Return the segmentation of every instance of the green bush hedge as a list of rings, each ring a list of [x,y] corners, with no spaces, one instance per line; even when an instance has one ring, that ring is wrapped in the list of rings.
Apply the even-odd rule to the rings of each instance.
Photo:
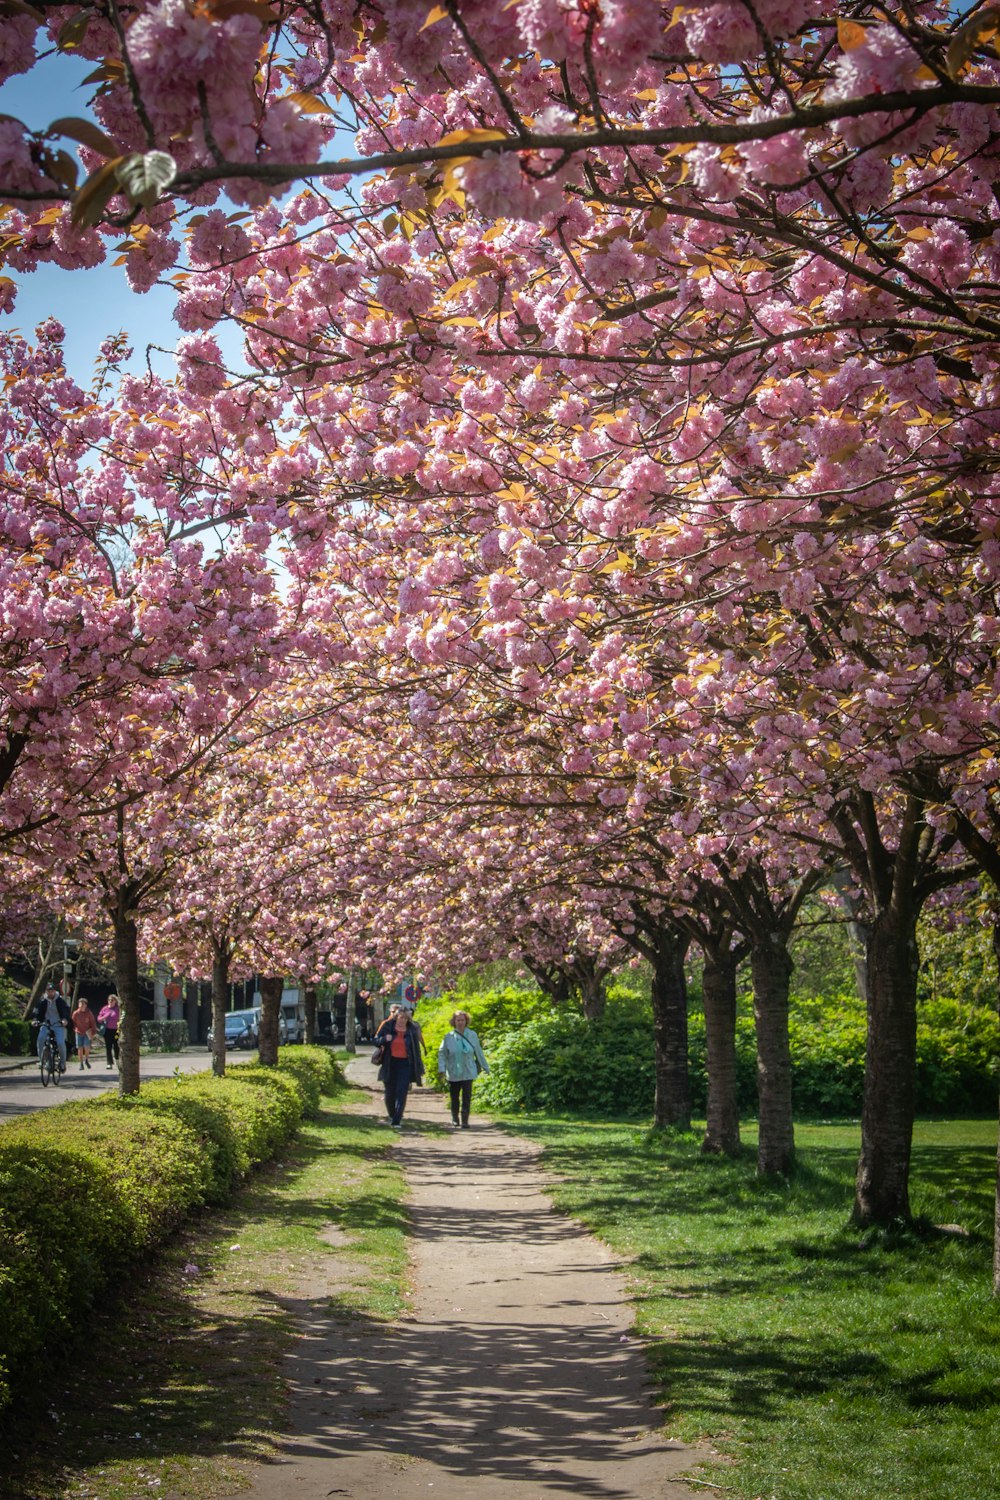
[[[140,1022],[140,1045],[151,1052],[177,1052],[190,1045],[190,1034],[187,1022],[183,1020],[155,1020]]]
[[[223,1201],[241,1176],[278,1150],[294,1131],[304,1112],[318,1107],[319,1090],[333,1091],[341,1075],[325,1048],[303,1048],[282,1056],[278,1069],[265,1069],[256,1062],[232,1067],[222,1080],[205,1073],[149,1082],[137,1097],[111,1096],[42,1110],[0,1126],[0,1411],[10,1402],[12,1381],[30,1372],[125,1266],[160,1243],[203,1203]]]
[[[318,1045],[289,1044],[279,1048],[278,1063],[279,1072],[286,1072],[296,1079],[302,1093],[303,1101],[303,1113],[306,1118],[315,1118],[320,1111],[322,1094],[330,1094],[345,1083],[345,1077],[333,1053],[328,1049]]]
[[[30,1050],[31,1029],[29,1023],[18,1018],[0,1018],[0,1055],[17,1056],[25,1056]]]
[[[557,1012],[538,996],[534,1016],[485,1033],[491,1073],[477,1085],[481,1102],[501,1110],[594,1111],[617,1115],[644,1115],[652,1112],[654,1088],[652,1021],[649,1003],[633,995],[612,993],[604,1019],[589,1024],[569,1008]],[[998,1019],[991,1009],[940,1000],[921,1004],[918,1014],[916,1104],[918,1114],[973,1114],[994,1111],[997,1100]],[[807,1117],[855,1116],[861,1111],[867,1021],[862,1007],[854,997],[844,997],[834,1008],[807,1006],[804,1014],[793,1013],[789,1027],[796,1114]],[[755,1031],[752,1016],[737,1019],[736,1037],[738,1102],[742,1114],[753,1116],[757,1109]],[[696,1114],[705,1110],[707,1092],[704,1015],[696,1010],[689,1016],[689,1054],[693,1106]],[[502,1006],[482,1005],[483,1015],[502,1014]]]

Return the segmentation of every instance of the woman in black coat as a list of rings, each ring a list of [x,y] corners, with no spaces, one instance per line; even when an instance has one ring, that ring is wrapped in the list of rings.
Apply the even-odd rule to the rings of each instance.
[[[413,1020],[412,1007],[404,1003],[391,1008],[389,1016],[376,1033],[374,1045],[384,1048],[378,1076],[384,1087],[385,1106],[392,1128],[401,1128],[403,1114],[411,1083],[421,1084],[424,1073],[421,1032],[418,1024]]]

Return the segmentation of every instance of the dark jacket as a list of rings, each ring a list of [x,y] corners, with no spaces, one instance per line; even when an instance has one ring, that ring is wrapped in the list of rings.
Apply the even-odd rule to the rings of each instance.
[[[418,1024],[411,1020],[406,1030],[407,1056],[411,1066],[412,1082],[419,1084],[422,1080],[424,1073],[424,1066],[422,1054],[422,1035]],[[374,1039],[375,1046],[385,1045],[383,1060],[379,1068],[378,1079],[384,1083],[387,1078],[390,1055],[389,1049],[395,1028],[395,1020],[390,1018],[380,1026]]]
[[[63,1024],[68,1026],[71,1018],[70,1008],[68,1003],[60,993],[55,998],[59,1017]],[[47,1009],[47,997],[43,994],[35,1004],[34,1013],[35,1023],[40,1025],[45,1020]]]

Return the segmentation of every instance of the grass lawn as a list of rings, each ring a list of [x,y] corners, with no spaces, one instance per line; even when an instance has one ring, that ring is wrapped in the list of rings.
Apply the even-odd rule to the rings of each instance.
[[[346,1091],[286,1147],[279,1161],[257,1173],[228,1208],[208,1214],[109,1295],[107,1308],[95,1313],[76,1356],[27,1396],[0,1444],[0,1493],[4,1500],[132,1500],[144,1494],[206,1500],[241,1489],[248,1463],[270,1454],[282,1422],[285,1394],[281,1362],[295,1335],[292,1304],[320,1300],[333,1316],[392,1317],[402,1306],[406,1266],[402,1171],[387,1155],[391,1144],[373,1119],[343,1111]]]
[[[511,1128],[544,1144],[543,1166],[555,1177],[554,1199],[629,1260],[637,1329],[646,1339],[668,1431],[681,1438],[707,1437],[726,1461],[700,1474],[706,1492],[767,1500],[975,1500],[1000,1496],[1000,1304],[991,1297],[991,1252],[997,1128],[995,1121],[922,1122],[916,1129],[911,1195],[912,1210],[928,1222],[921,1232],[863,1234],[847,1223],[860,1136],[856,1123],[799,1126],[800,1167],[790,1184],[761,1183],[755,1177],[755,1127],[745,1127],[746,1155],[736,1163],[700,1157],[698,1136],[655,1133],[631,1124],[529,1118],[510,1122]],[[961,1225],[969,1236],[936,1233],[930,1225]]]

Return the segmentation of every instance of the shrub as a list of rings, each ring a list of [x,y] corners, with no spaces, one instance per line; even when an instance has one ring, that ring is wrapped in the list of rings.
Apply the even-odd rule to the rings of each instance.
[[[651,1016],[648,1005],[630,995],[610,1000],[603,1018],[587,1023],[578,1012],[564,1009],[537,1015],[516,1029],[491,1033],[488,1057],[491,1070],[479,1083],[481,1102],[495,1108],[553,1111],[593,1110],[614,1114],[639,1114],[652,1108],[654,1076]]]
[[[520,995],[508,1014],[500,997],[480,996],[477,1006],[486,1018],[501,1017],[501,1024],[488,1032],[489,1019],[482,1023],[491,1073],[479,1083],[481,1102],[503,1110],[594,1111],[641,1115],[652,1112],[654,1092],[652,1021],[650,1005],[639,996],[612,989],[603,1020],[587,1023],[568,1007],[558,1011],[536,995],[533,1006]],[[980,1113],[996,1109],[999,1023],[993,1010],[940,999],[919,1006],[917,1034],[916,1105],[919,1114]],[[832,1005],[816,1002],[794,1005],[789,1025],[794,1109],[800,1117],[857,1116],[862,1104],[866,1039],[865,1009],[855,997],[843,995]],[[739,1016],[736,1025],[737,1096],[741,1114],[753,1116],[757,1110],[755,1026],[751,1016]],[[707,1096],[704,1014],[694,1009],[689,1016],[689,1050],[692,1103],[696,1114],[704,1112]],[[429,1052],[433,1029],[427,1025]]]
[[[0,1409],[10,1400],[9,1378],[69,1329],[81,1306],[93,1301],[110,1276],[171,1232],[209,1194],[210,1168],[196,1135],[181,1122],[138,1108],[128,1111],[103,1108],[97,1101],[48,1109],[7,1124],[0,1132],[0,1344],[7,1366],[0,1373]]]
[[[31,1029],[28,1022],[14,1017],[0,1018],[0,1054],[12,1056],[24,1056],[30,1051]]]
[[[162,1241],[200,1204],[224,1200],[237,1179],[274,1154],[296,1129],[304,1110],[317,1107],[320,1090],[333,1090],[342,1075],[325,1049],[295,1048],[276,1069],[262,1068],[257,1061],[231,1068],[223,1079],[205,1073],[152,1081],[137,1096],[108,1096],[45,1110],[0,1126],[0,1411],[10,1400],[12,1379],[28,1372],[71,1328],[80,1311],[129,1263]]]
[[[152,1052],[178,1052],[190,1044],[190,1035],[187,1022],[182,1020],[154,1020],[140,1022],[140,1040],[141,1046]]]
[[[314,1118],[319,1114],[322,1095],[333,1093],[345,1083],[344,1075],[333,1053],[323,1046],[292,1044],[279,1049],[278,1066],[279,1072],[286,1072],[296,1079],[303,1096],[303,1113],[306,1118]]]

